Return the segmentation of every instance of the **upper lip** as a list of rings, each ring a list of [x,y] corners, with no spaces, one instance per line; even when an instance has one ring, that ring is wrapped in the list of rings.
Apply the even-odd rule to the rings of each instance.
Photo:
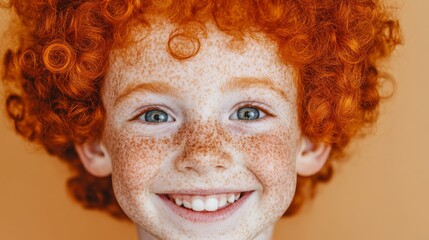
[[[189,195],[212,195],[223,194],[232,193],[249,192],[254,190],[233,189],[184,189],[182,190],[177,190],[165,191],[157,193],[158,194],[171,194],[171,195],[175,194],[180,195],[178,194]]]

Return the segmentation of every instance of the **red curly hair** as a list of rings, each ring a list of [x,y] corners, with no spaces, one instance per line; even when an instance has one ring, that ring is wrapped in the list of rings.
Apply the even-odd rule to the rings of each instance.
[[[245,31],[261,32],[278,44],[278,53],[283,62],[294,69],[298,93],[299,123],[303,134],[316,143],[326,143],[332,146],[332,153],[327,163],[319,173],[310,177],[298,177],[296,194],[292,203],[285,215],[293,215],[307,198],[313,197],[316,185],[329,180],[333,173],[333,163],[340,156],[351,139],[360,134],[376,120],[380,101],[379,87],[382,77],[379,70],[379,61],[388,56],[401,41],[400,29],[397,21],[378,0],[163,0],[11,0],[11,5],[23,22],[24,28],[18,50],[14,52],[10,50],[5,54],[4,64],[5,72],[4,79],[8,86],[17,86],[16,91],[8,94],[6,101],[7,113],[14,122],[16,131],[25,138],[41,145],[51,154],[55,155],[69,164],[75,174],[68,182],[68,188],[77,201],[87,208],[95,208],[104,210],[119,218],[126,218],[116,201],[111,184],[111,177],[95,178],[85,171],[74,149],[74,144],[81,144],[99,136],[102,130],[105,112],[102,105],[100,93],[106,71],[109,66],[109,54],[112,49],[131,46],[130,33],[137,24],[150,24],[145,17],[150,13],[168,18],[179,27],[195,21],[204,22],[213,19],[219,29],[237,37]],[[180,60],[186,58],[179,53],[174,56]]]

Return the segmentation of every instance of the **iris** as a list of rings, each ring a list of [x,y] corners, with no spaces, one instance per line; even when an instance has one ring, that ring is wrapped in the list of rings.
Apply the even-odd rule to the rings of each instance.
[[[145,121],[150,122],[167,122],[168,118],[168,114],[163,111],[159,110],[151,110],[147,112],[146,112],[144,116],[145,120]]]
[[[241,120],[254,120],[259,118],[259,110],[255,108],[247,107],[242,108],[238,109],[237,114],[237,118]]]

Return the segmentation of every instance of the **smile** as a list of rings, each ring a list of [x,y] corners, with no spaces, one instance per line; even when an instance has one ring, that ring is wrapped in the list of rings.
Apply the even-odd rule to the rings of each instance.
[[[167,195],[168,199],[173,202],[178,206],[182,206],[188,209],[192,209],[194,211],[215,211],[221,209],[230,205],[239,200],[243,193],[229,193],[227,194],[222,194],[205,196],[191,195]]]
[[[178,215],[192,222],[201,223],[205,223],[224,220],[238,210],[245,203],[247,198],[255,191],[250,191],[246,192],[235,192],[218,194],[206,195],[175,194],[157,194],[171,210]]]

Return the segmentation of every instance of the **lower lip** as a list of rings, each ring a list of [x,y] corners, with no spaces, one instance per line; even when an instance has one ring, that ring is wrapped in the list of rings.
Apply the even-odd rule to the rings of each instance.
[[[178,215],[187,220],[194,223],[208,223],[220,221],[224,220],[232,215],[242,207],[248,198],[254,191],[248,192],[243,195],[239,200],[231,204],[224,208],[214,211],[200,211],[200,212],[185,208],[177,205],[171,201],[164,195],[157,195],[170,209]]]

